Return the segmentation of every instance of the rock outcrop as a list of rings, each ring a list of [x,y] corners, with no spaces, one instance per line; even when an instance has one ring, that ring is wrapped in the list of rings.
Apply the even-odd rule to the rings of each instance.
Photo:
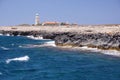
[[[85,46],[97,48],[102,49],[111,49],[120,50],[120,33],[108,34],[110,33],[84,33],[68,32],[54,32],[38,31],[24,31],[26,32],[22,31],[0,31],[1,34],[6,35],[4,34],[9,34],[15,36],[19,35],[24,36],[30,35],[37,36],[43,36],[44,39],[50,39],[55,40],[56,45],[61,46],[70,46],[74,47],[74,46],[78,47]]]
[[[112,34],[103,33],[93,34],[83,34],[69,33],[64,33],[60,35],[57,35],[55,38],[55,40],[56,44],[60,46],[74,46],[72,47],[77,46],[77,47],[86,46],[95,48],[104,49],[111,49],[120,50],[120,33]]]

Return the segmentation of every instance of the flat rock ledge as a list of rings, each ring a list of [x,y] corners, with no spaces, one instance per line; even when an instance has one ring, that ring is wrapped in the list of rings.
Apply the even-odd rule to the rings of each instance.
[[[0,31],[0,34],[7,35],[5,34],[9,34],[13,36],[19,36],[17,35],[25,36],[32,35],[36,37],[38,36],[42,36],[45,39],[50,39],[55,40],[55,44],[58,46],[64,46],[79,47],[87,46],[89,47],[102,49],[107,50],[116,50],[120,51],[120,33],[115,33],[111,34],[107,33],[84,33],[68,32],[54,32],[38,31]]]

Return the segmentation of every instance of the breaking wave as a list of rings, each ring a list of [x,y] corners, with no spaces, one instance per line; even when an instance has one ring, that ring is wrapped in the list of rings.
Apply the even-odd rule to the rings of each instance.
[[[0,33],[0,36],[4,35]]]
[[[101,53],[108,55],[110,55],[120,57],[120,51],[112,50],[101,50]]]
[[[103,50],[96,48],[91,48],[86,46],[80,47],[71,47],[67,46],[69,47],[62,47],[63,48],[74,50],[76,50],[80,51],[78,50],[82,51],[80,50],[85,51],[94,52],[98,52],[106,55],[110,55],[113,56],[120,57],[120,51],[114,50]],[[60,48],[61,48],[61,47],[60,47]]]
[[[35,37],[31,35],[32,36],[27,36],[28,38],[36,40],[40,40],[44,38],[41,36],[39,36]]]
[[[102,53],[106,55],[110,55],[120,57],[120,51],[114,50],[103,50],[95,48],[90,48],[86,46],[82,47],[79,49],[92,51],[94,52],[98,52]]]
[[[44,45],[46,45],[56,47],[55,41],[47,41],[49,42],[45,42]]]
[[[29,56],[25,56],[16,58],[8,59],[6,61],[7,65],[8,64],[12,61],[19,61],[23,62],[21,61],[25,62],[29,60],[30,59]]]
[[[0,47],[1,49],[5,50],[9,50],[9,48],[4,47]]]
[[[31,48],[44,47],[50,47],[48,46],[52,47],[56,47],[55,42],[56,41],[46,41],[48,42],[44,42],[39,44],[29,44],[23,45],[19,45],[19,48]]]
[[[5,34],[5,36],[10,36],[10,34]]]

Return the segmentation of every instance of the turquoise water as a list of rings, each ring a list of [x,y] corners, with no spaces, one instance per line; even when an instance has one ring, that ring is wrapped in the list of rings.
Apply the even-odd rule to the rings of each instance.
[[[51,40],[34,40],[24,37],[20,37],[4,36],[0,36],[0,80],[120,80],[120,58],[101,54],[101,53],[96,52],[80,51],[76,51],[61,49],[56,47],[48,46],[38,46],[40,45],[44,45],[42,44]],[[8,64],[7,61],[10,60],[10,61]],[[26,57],[27,55],[27,59]]]

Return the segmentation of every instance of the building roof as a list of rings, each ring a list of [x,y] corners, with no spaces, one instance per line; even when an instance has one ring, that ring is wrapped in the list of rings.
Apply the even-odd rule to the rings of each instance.
[[[44,22],[43,25],[54,25],[59,24],[59,22]]]

